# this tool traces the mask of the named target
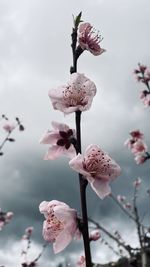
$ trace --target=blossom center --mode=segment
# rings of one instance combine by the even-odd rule
[[[54,242],[59,234],[64,228],[64,226],[63,222],[59,221],[57,217],[55,215],[53,209],[50,209],[52,210],[48,213],[47,224],[47,229],[50,233],[52,243],[53,242]]]
[[[101,175],[103,175],[107,174],[109,176],[111,175],[110,170],[110,161],[112,161],[108,158],[105,158],[105,156],[103,152],[99,150],[93,149],[92,149],[85,159],[83,165],[86,170],[86,171],[90,173],[92,177],[99,177],[100,179]]]
[[[88,46],[92,49],[96,48],[95,47],[95,45],[99,45],[99,44],[102,40],[100,35],[98,31],[97,33],[94,28],[90,26],[88,27],[87,27],[83,33],[81,33],[80,39],[83,43],[88,44]]]
[[[88,99],[87,98],[85,89],[81,88],[71,88],[73,87],[69,85],[63,92],[63,96],[65,103],[67,107],[72,107],[80,105],[80,106],[84,106],[88,103]],[[83,87],[85,87],[84,85]]]
[[[71,145],[74,138],[72,129],[69,129],[67,132],[63,131],[59,131],[59,134],[61,138],[59,140],[58,138],[57,145],[60,146],[65,146],[66,150],[67,148],[68,150]]]

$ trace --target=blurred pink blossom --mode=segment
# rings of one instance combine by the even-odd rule
[[[150,68],[148,67],[147,66],[145,73],[146,80],[149,82],[150,80]]]
[[[126,197],[121,195],[117,195],[117,200],[120,202],[124,202],[126,199]]]
[[[140,177],[139,177],[133,182],[133,186],[137,188],[139,188],[141,184],[142,181]]]
[[[140,100],[141,98],[145,107],[146,107],[150,106],[150,92],[145,91],[141,91],[143,92],[140,92]]]
[[[86,267],[86,265],[85,256],[81,255],[83,256],[80,256],[79,260],[77,262],[77,267]]]
[[[31,226],[29,228],[28,226],[25,230],[25,232],[27,235],[31,235],[33,231],[34,228]]]
[[[76,138],[75,130],[74,129],[70,129],[68,125],[59,123],[57,122],[52,122],[52,125],[54,129],[55,130],[49,131],[44,135],[40,141],[40,143],[45,144],[49,144],[51,145],[46,154],[44,158],[46,160],[53,160],[57,158],[63,154],[71,158],[75,156],[76,154],[75,148],[72,142],[75,142]]]
[[[134,130],[130,132],[130,135],[135,139],[133,140],[143,139],[144,135],[141,131],[140,133],[140,130]]]
[[[131,203],[127,202],[124,206],[124,208],[131,209],[132,207]]]
[[[110,194],[111,190],[109,184],[110,182],[120,175],[121,171],[119,165],[104,152],[103,152],[99,146],[95,145],[90,145],[86,150],[84,156],[80,154],[80,153],[69,162],[69,164],[73,169],[81,174],[87,179],[90,184],[92,188],[101,199]]]
[[[97,33],[93,27],[90,23],[81,23],[79,26],[79,32],[78,41],[80,46],[83,50],[87,50],[91,52],[94,56],[100,55],[104,52],[107,50],[101,48],[100,45],[100,43],[102,40],[101,36],[100,36],[98,31]]]
[[[16,125],[15,124],[10,122],[6,122],[3,126],[3,128],[7,133],[8,131],[8,133],[13,131],[15,129]]]
[[[131,139],[128,138],[124,143],[124,146],[128,146],[127,147],[129,150],[132,149],[133,145],[135,142],[135,140],[133,138]]]
[[[0,232],[4,226],[5,225],[10,222],[14,214],[12,213],[14,212],[3,212],[0,208]]]
[[[135,162],[137,163],[137,165],[143,164],[145,162],[146,158],[143,154],[137,154],[136,156],[135,154],[134,160],[135,158]]]
[[[5,216],[6,223],[7,222],[9,222],[12,218],[14,214],[13,212],[7,212]]]
[[[49,96],[52,102],[53,108],[57,110],[59,110],[67,114],[80,110],[80,111],[84,111],[88,110],[91,106],[94,95],[95,97],[96,91],[96,87],[94,83],[83,74],[78,73],[75,73],[71,74],[70,80],[67,85],[60,86],[55,89],[51,89],[49,92]]]
[[[99,229],[98,229],[91,231],[91,232],[89,237],[91,241],[96,241],[100,239],[101,235]]]
[[[139,140],[136,141],[133,145],[131,149],[131,152],[136,155],[140,153],[144,153],[148,151],[148,148],[144,141],[139,139]]]
[[[143,139],[144,135],[141,131],[140,133],[140,130],[132,130],[134,131],[130,131],[131,138],[130,138],[125,141],[124,145],[127,146],[128,149],[132,149],[134,145],[134,143],[140,139]]]
[[[55,200],[49,201],[51,202],[44,201],[40,204],[39,209],[42,214],[44,214],[46,220],[44,221],[43,226],[43,236],[45,240],[51,243],[53,243],[53,247],[54,253],[58,253],[64,249],[65,249],[75,236],[77,239],[80,235],[77,225],[77,214],[76,210],[72,209],[66,204],[62,202]]]

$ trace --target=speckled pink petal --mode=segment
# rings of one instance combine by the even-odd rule
[[[101,155],[102,155],[103,152],[103,158],[102,158],[100,163],[99,164],[101,167],[104,166],[109,162],[109,168],[106,168],[104,173],[99,173],[98,177],[103,179],[106,180],[110,180],[114,179],[118,176],[119,176],[121,172],[121,168],[120,167],[106,152],[102,151],[102,150],[99,146],[91,144],[92,145],[89,145],[85,151],[84,157],[85,161],[89,159],[87,158],[91,155],[92,151],[100,151]]]
[[[89,176],[89,173],[84,169],[83,164],[84,157],[79,152],[79,154],[69,161],[69,163],[70,167],[76,171],[76,172],[80,173],[85,176]]]
[[[60,206],[58,207],[62,206],[65,207],[69,207],[66,203],[58,201],[59,200],[54,200],[50,201],[44,201],[40,203],[39,207],[39,211],[47,218],[47,214],[50,212],[52,207],[55,206]]]
[[[46,220],[43,222],[43,229],[42,234],[45,241],[50,242],[50,243],[54,241],[54,240],[51,234],[51,230],[48,226],[48,224]]]
[[[73,221],[74,223],[76,216],[77,218],[77,213],[75,209],[72,209],[68,206],[57,206],[55,207],[54,208],[54,212],[56,216],[58,219],[58,220],[67,222],[66,223],[66,224],[71,222],[71,225]]]

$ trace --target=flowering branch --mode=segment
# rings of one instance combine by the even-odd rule
[[[148,148],[146,144],[143,140],[144,136],[145,135],[138,130],[134,130],[130,132],[131,137],[125,141],[124,146],[125,144],[130,151],[131,149],[131,152],[134,156],[135,161],[139,166],[139,164],[143,164],[145,162],[149,159],[150,159],[150,153],[148,152]]]
[[[23,131],[24,129],[24,127],[17,116],[16,118],[17,119],[15,119],[17,123],[18,124],[11,123],[9,122],[7,117],[4,115],[2,115],[2,119],[5,119],[7,121],[3,126],[3,128],[6,132],[7,133],[6,136],[0,145],[0,155],[1,157],[4,153],[2,151],[3,148],[6,143],[6,142],[10,141],[8,142],[15,142],[15,139],[14,138],[10,138],[11,135],[14,130],[18,127],[20,131]]]
[[[54,200],[49,202],[45,201],[42,202],[39,207],[41,213],[44,214],[45,220],[43,226],[43,236],[45,240],[53,244],[54,253],[57,253],[63,250],[71,241],[74,236],[79,236],[79,229],[82,234],[84,245],[86,267],[92,267],[92,263],[90,247],[90,241],[88,229],[88,222],[86,198],[86,188],[88,183],[101,199],[110,194],[111,190],[109,183],[120,175],[121,170],[119,165],[105,152],[97,145],[90,144],[85,151],[84,155],[81,154],[81,112],[89,109],[96,93],[96,87],[94,83],[83,74],[77,73],[77,61],[79,57],[84,50],[89,50],[94,56],[102,54],[105,50],[101,48],[99,44],[102,39],[100,37],[89,23],[81,23],[81,13],[74,19],[74,27],[72,31],[72,41],[73,65],[70,69],[70,80],[67,85],[63,85],[49,91],[49,95],[54,109],[62,112],[65,114],[69,114],[75,112],[76,133],[66,125],[54,122],[52,123],[54,130],[52,131],[48,131],[41,141],[42,143],[51,145],[44,159],[51,160],[58,158],[60,155],[64,154],[72,158],[69,162],[70,167],[76,171],[79,175],[80,193],[82,219],[77,218],[77,212],[66,204],[62,202]],[[76,155],[73,155],[75,151]],[[77,45],[77,40],[79,44]]]
[[[125,208],[123,207],[125,206],[121,205],[117,198],[111,193],[110,196],[113,200],[120,208],[121,210],[122,208],[122,210],[128,217],[134,221],[135,221],[135,219],[133,215]]]
[[[80,195],[81,199],[82,219],[82,225],[80,228],[81,231],[83,236],[84,246],[86,262],[86,267],[91,267],[92,265],[89,236],[88,227],[87,205],[86,202],[86,188],[88,183],[86,179],[84,179],[82,175],[79,172]],[[78,23],[75,23],[75,27],[73,29],[71,37],[72,37],[72,45],[73,63],[73,67],[70,68],[70,73],[77,72],[77,62],[76,49],[77,37]],[[77,140],[76,145],[76,154],[81,153],[81,111],[77,111],[75,112],[76,132],[76,136]],[[78,17],[78,19],[80,23],[81,14],[83,13],[80,13],[76,19],[76,22]]]
[[[28,263],[27,256],[29,251],[31,247],[31,236],[33,231],[33,227],[28,227],[27,229],[26,227],[25,233],[22,238],[22,239],[27,241],[27,243],[26,248],[22,250],[21,254],[24,255],[24,260],[22,264],[21,263],[22,267],[33,267],[37,266],[37,263],[38,261],[41,257],[42,256],[45,249],[47,245],[47,243],[46,243],[42,246],[42,250],[41,251],[35,259],[29,262]]]
[[[96,227],[96,228],[101,230],[110,238],[115,241],[118,245],[122,247],[128,252],[130,256],[132,256],[132,252],[134,249],[129,245],[125,245],[125,243],[120,241],[116,236],[109,232],[106,228],[102,226],[97,222],[90,218],[88,218],[89,221],[93,223]]]
[[[113,247],[114,246],[111,246],[108,242],[108,241],[103,238],[101,239],[101,243],[105,243],[103,244],[106,245],[111,251],[112,249],[112,252],[118,256],[122,256],[122,253],[118,253]]]
[[[135,68],[134,73],[136,76],[137,81],[142,83],[146,86],[146,90],[141,91],[140,94],[140,98],[143,102],[144,106],[146,107],[150,106],[150,83],[149,85],[150,81],[150,69],[146,66],[139,63],[138,65],[138,69],[136,69]]]

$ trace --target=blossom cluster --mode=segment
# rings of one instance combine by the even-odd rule
[[[146,107],[150,106],[150,68],[146,67],[148,66],[142,65],[139,63],[138,66],[138,68],[134,70],[134,73],[136,76],[137,81],[143,83],[146,87],[146,89],[141,91],[140,94],[140,98],[143,102],[144,106]]]
[[[124,142],[126,143],[124,143],[134,156],[135,161],[139,166],[139,164],[143,164],[146,160],[150,159],[150,154],[148,152],[148,148],[146,144],[143,139],[145,135],[138,130],[133,130],[135,131],[131,131],[130,134],[131,137]]]
[[[13,212],[9,211],[10,212],[3,212],[0,208],[0,232],[4,226],[11,221],[11,220],[13,216]]]

